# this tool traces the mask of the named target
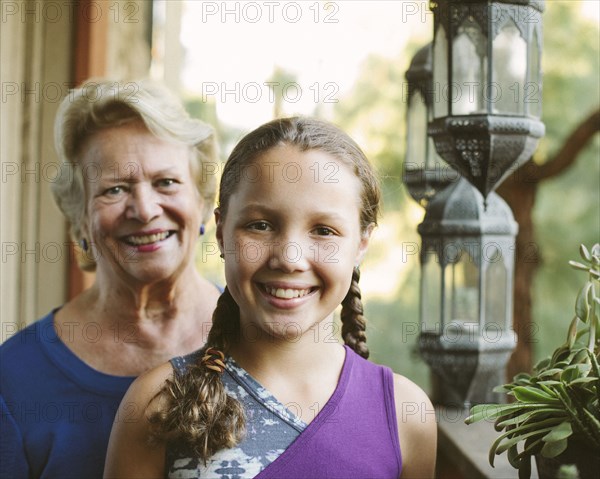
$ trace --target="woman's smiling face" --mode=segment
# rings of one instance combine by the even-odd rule
[[[193,267],[193,257],[201,219],[202,203],[190,170],[190,147],[158,139],[140,123],[136,122],[122,126],[107,128],[96,133],[83,145],[81,159],[86,195],[86,217],[84,221],[84,231],[90,243],[99,274],[140,284],[148,284],[176,277],[187,267]]]
[[[360,262],[368,243],[368,232],[361,232],[359,221],[361,208],[361,183],[349,167],[329,154],[318,150],[301,151],[294,146],[282,145],[270,149],[241,171],[237,172],[239,181],[226,206],[226,216],[222,217],[220,211],[216,209],[217,235],[224,256],[227,285],[240,310],[241,327],[266,332],[270,338],[296,339],[322,320],[329,317],[346,295],[350,286],[354,266]]]

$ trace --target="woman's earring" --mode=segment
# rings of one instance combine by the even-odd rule
[[[89,247],[87,240],[85,238],[81,238],[79,242],[79,244],[81,248],[84,252],[87,252]]]
[[[201,224],[199,232],[200,236],[203,236],[205,233],[205,225],[203,224]]]

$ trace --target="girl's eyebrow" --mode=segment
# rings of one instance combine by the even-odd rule
[[[264,204],[250,203],[240,209],[239,216],[242,216],[254,213],[269,214],[275,216],[283,214],[277,209]],[[310,213],[314,216],[322,220],[339,221],[345,220],[345,218],[334,210],[324,209]]]
[[[277,210],[263,204],[254,203],[250,203],[242,207],[239,214],[246,214],[255,212],[276,213]]]

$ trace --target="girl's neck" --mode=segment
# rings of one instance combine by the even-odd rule
[[[331,323],[322,322],[304,334],[300,338],[286,339],[267,337],[261,337],[245,338],[243,333],[239,342],[232,346],[230,353],[234,360],[258,380],[262,377],[272,377],[283,376],[291,379],[298,380],[311,376],[313,372],[322,371],[324,366],[331,365],[335,368],[341,368],[345,354],[343,347],[331,333]]]
[[[293,343],[283,344],[274,344],[270,347],[263,344],[261,348],[255,348],[256,344],[248,342],[232,350],[232,358],[254,378],[282,404],[289,405],[297,416],[307,424],[313,420],[317,413],[329,400],[337,386],[344,364],[346,353],[341,344],[332,342],[323,342],[304,344]]]

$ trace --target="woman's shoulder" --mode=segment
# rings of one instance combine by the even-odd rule
[[[55,330],[53,324],[54,310],[42,318],[20,329],[17,324],[6,324],[4,330],[4,335],[8,336],[0,346],[0,364],[3,370],[12,367],[13,363],[17,367],[24,362],[27,363],[38,362],[40,358],[44,357],[44,351],[51,348],[57,343]]]

